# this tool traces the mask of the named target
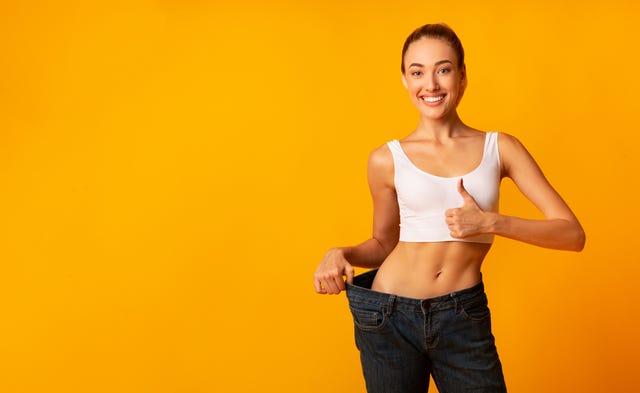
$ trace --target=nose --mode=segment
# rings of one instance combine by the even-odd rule
[[[426,90],[431,91],[435,91],[439,89],[440,88],[435,75],[430,73],[425,79],[425,86]]]

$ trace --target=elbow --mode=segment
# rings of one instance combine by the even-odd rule
[[[585,246],[586,240],[586,235],[584,231],[582,229],[580,232],[580,238],[578,246],[576,249],[577,252],[579,252],[583,250]]]
[[[384,250],[385,258],[391,253],[396,246],[398,242],[396,241],[390,240],[392,241],[380,242],[381,246],[381,248]]]
[[[571,246],[570,251],[580,252],[584,249],[586,241],[586,235],[584,231],[581,227],[578,227],[573,237],[573,241],[571,242]]]
[[[383,259],[387,259],[386,258],[393,250],[396,246],[398,242],[398,239],[394,237],[374,237],[374,238],[377,242],[381,250],[383,255]]]

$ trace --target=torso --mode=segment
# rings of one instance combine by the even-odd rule
[[[399,242],[380,267],[373,284],[372,289],[380,292],[389,293],[411,298],[429,298],[471,287],[481,280],[480,267],[492,244],[481,243],[446,242],[428,243]]]
[[[412,242],[400,241],[379,268],[372,289],[381,292],[394,294],[405,297],[421,299],[439,296],[473,286],[481,280],[481,266],[485,256],[491,247],[491,243],[481,243],[454,241],[430,242]],[[454,146],[443,146],[410,138],[401,141],[412,161],[422,170],[436,175],[450,177],[463,175],[478,165],[482,158],[484,136],[483,132],[474,131],[468,133]]]

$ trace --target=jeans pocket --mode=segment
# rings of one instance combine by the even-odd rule
[[[355,326],[362,330],[377,330],[382,328],[386,322],[387,319],[384,307],[374,306],[376,305],[358,303],[350,305],[350,309],[353,317]]]
[[[490,311],[488,307],[488,303],[486,295],[482,294],[481,296],[477,296],[473,298],[461,302],[461,313],[464,318],[471,321],[476,322],[482,322],[486,321],[490,319]]]

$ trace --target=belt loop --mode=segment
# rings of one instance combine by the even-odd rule
[[[393,312],[393,308],[396,300],[396,295],[390,295],[388,301],[388,303],[386,313],[387,316],[391,314]]]
[[[454,292],[450,294],[450,296],[453,300],[455,304],[455,309],[456,313],[459,313],[461,310],[461,303],[458,294],[455,292]]]

